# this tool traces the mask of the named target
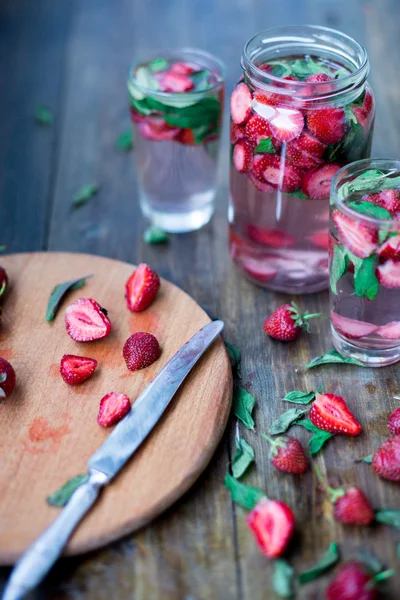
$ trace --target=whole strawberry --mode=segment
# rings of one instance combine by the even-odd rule
[[[390,438],[383,443],[374,454],[372,460],[372,465],[375,472],[381,477],[391,481],[400,482],[400,435],[395,435],[394,437]]]
[[[123,349],[123,355],[128,369],[134,371],[142,369],[149,366],[160,357],[161,351],[159,344],[156,338],[151,334],[143,332],[139,332],[130,336],[125,343]]]
[[[388,428],[389,430],[392,435],[396,435],[400,434],[400,407],[393,411],[388,420]]]
[[[258,503],[248,515],[246,521],[253,533],[260,549],[268,558],[275,558],[282,555],[286,548],[293,533],[295,525],[294,515],[291,510],[285,503],[265,498]]]
[[[334,394],[321,394],[317,392],[309,414],[309,418],[316,427],[334,434],[341,434],[355,436],[359,434],[362,429],[360,425],[342,397]]]
[[[4,268],[0,266],[0,303],[3,299],[5,294],[8,287],[9,280],[5,269]]]
[[[333,503],[335,519],[346,525],[355,525],[359,526],[368,525],[374,520],[375,516],[374,510],[368,499],[360,488],[352,486],[346,490],[342,488],[338,489],[327,488]]]
[[[271,462],[278,470],[293,474],[300,474],[305,472],[308,467],[308,462],[301,444],[298,440],[290,436],[286,435],[276,438],[271,438],[262,433],[264,438],[268,440],[271,445]]]
[[[293,302],[290,304],[285,304],[279,307],[264,321],[263,328],[264,332],[269,336],[280,341],[293,341],[298,338],[303,328],[309,331],[308,320],[315,317],[322,316],[320,313],[316,314],[308,314],[307,311],[305,313],[301,314],[296,304]]]
[[[328,586],[325,596],[326,600],[375,600],[377,597],[377,591],[373,581],[373,576],[369,574],[363,564],[356,561],[352,561],[343,565]]]
[[[15,372],[11,364],[6,360],[0,357],[0,400],[5,398],[11,394],[15,386],[16,381],[16,377]]]

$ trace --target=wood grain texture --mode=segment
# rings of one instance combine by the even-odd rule
[[[7,564],[14,561],[55,517],[58,511],[46,504],[45,497],[74,475],[85,472],[87,460],[111,432],[98,426],[96,420],[100,398],[110,391],[124,392],[134,401],[162,367],[191,336],[210,320],[188,295],[164,280],[157,298],[145,312],[132,314],[125,308],[124,285],[132,270],[132,265],[93,256],[58,253],[32,253],[6,256],[3,260],[12,284],[3,319],[0,341],[0,356],[8,356],[17,374],[17,386],[11,397],[0,406],[0,426],[2,433],[0,447],[0,563]],[[221,337],[192,371],[155,429],[129,464],[111,484],[72,537],[66,549],[66,554],[83,553],[110,542],[144,525],[168,507],[190,487],[208,463],[223,433],[229,413],[232,394],[232,375],[227,355]],[[92,297],[108,308],[113,330],[107,340],[82,344],[76,343],[66,334],[62,310],[51,324],[45,321],[44,314],[49,294],[56,283],[93,272],[84,289],[71,293],[68,303],[80,297]],[[156,336],[162,349],[161,358],[148,368],[134,373],[127,370],[121,348],[130,334],[147,330]],[[64,353],[94,357],[100,365],[89,381],[80,386],[66,386],[59,373],[59,362]]]

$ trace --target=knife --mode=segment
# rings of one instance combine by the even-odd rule
[[[27,592],[35,588],[42,580],[61,554],[64,547],[75,529],[97,499],[101,489],[109,483],[122,468],[146,438],[159,420],[180,386],[198,360],[224,328],[224,322],[216,320],[205,326],[180,348],[134,402],[130,411],[87,462],[89,479],[76,490],[58,517],[26,551],[17,563],[11,575],[2,600],[21,600]]]

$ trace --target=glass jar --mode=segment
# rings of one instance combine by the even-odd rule
[[[328,236],[330,183],[337,170],[350,162],[370,156],[375,109],[374,95],[366,81],[369,70],[369,63],[366,51],[359,43],[346,35],[328,28],[311,26],[292,26],[273,29],[257,34],[246,43],[241,63],[243,74],[231,95],[231,160],[229,217],[230,231],[229,245],[232,258],[241,271],[254,282],[269,289],[289,293],[312,293],[328,288]]]

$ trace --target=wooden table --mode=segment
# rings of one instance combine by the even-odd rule
[[[132,155],[115,151],[115,135],[129,126],[125,81],[128,62],[157,47],[188,45],[202,47],[219,55],[227,63],[228,93],[239,73],[239,60],[244,42],[258,29],[282,24],[307,22],[335,27],[365,43],[371,60],[371,82],[376,92],[378,108],[373,153],[376,157],[400,155],[400,82],[398,65],[400,5],[397,0],[255,0],[243,1],[221,0],[150,0],[146,1],[116,0],[4,0],[0,8],[0,234],[0,242],[14,252],[52,249],[95,253],[132,262],[145,261],[153,265],[157,271],[192,295],[210,314],[226,321],[225,337],[242,351],[242,382],[257,398],[256,420],[258,431],[263,431],[284,408],[280,398],[291,389],[315,389],[322,383],[325,389],[345,395],[364,425],[364,434],[358,439],[333,439],[318,459],[321,469],[329,472],[331,484],[357,482],[365,489],[376,507],[398,507],[398,487],[378,479],[367,464],[355,465],[353,459],[368,454],[386,438],[385,418],[397,403],[392,396],[399,391],[398,366],[375,371],[351,366],[330,366],[303,373],[296,373],[309,359],[331,348],[327,321],[297,343],[285,345],[268,340],[261,330],[264,317],[288,297],[268,293],[246,282],[233,267],[227,252],[228,142],[225,134],[217,212],[211,224],[197,233],[172,237],[167,249],[143,244],[140,238],[145,225],[139,211]],[[192,490],[168,512],[144,530],[89,556],[60,561],[44,584],[30,598],[106,600],[275,599],[271,587],[272,565],[260,555],[244,522],[245,511],[232,503],[222,483],[234,449],[234,424],[233,420],[211,464]],[[310,472],[300,480],[277,472],[269,463],[266,444],[260,436],[243,429],[240,433],[255,447],[257,464],[244,481],[267,489],[270,496],[287,501],[295,510],[299,531],[289,558],[299,571],[312,564],[332,540],[339,542],[343,558],[355,558],[357,548],[364,545],[374,551],[387,566],[396,566],[395,544],[400,538],[399,531],[383,526],[359,529],[344,528],[335,523],[316,488],[315,476]],[[70,210],[71,197],[80,186],[93,181],[101,183],[101,191],[93,201],[74,213]],[[48,104],[56,116],[52,127],[40,128],[33,119],[36,104]],[[297,598],[321,600],[329,575],[303,587]],[[327,308],[327,293],[297,299],[301,306],[313,312]],[[392,600],[399,597],[400,578],[389,583]],[[298,437],[305,442],[309,434],[297,428]],[[4,582],[9,572],[3,568],[0,579]]]

